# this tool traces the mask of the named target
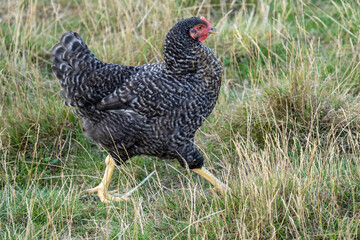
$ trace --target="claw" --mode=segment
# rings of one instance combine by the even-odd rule
[[[102,182],[101,184],[96,187],[92,188],[87,190],[88,193],[93,193],[97,192],[97,196],[100,198],[101,202],[109,203],[110,201],[114,201],[118,202],[123,201],[128,201],[131,199],[126,195],[128,194],[124,194],[121,196],[114,196],[108,193],[105,188]],[[113,192],[117,191],[116,189],[115,191],[111,191]]]
[[[96,187],[87,190],[88,193],[94,193],[96,192],[101,201],[107,203],[110,201],[127,201],[130,199],[129,196],[131,194],[124,194],[124,195],[120,197],[109,194],[117,191],[113,191],[109,193],[107,190],[110,183],[111,177],[113,173],[115,166],[115,162],[111,156],[109,155],[106,159],[105,161],[106,167],[104,176],[101,183]]]
[[[113,191],[108,191],[109,194],[117,193],[119,191],[117,190],[111,190]]]
[[[130,199],[131,194],[149,179],[155,172],[156,171],[154,171],[150,174],[138,185],[129,191],[129,192],[122,194],[110,195],[119,191],[117,190],[116,190],[108,192],[107,190],[110,183],[111,177],[113,173],[115,166],[115,162],[111,156],[109,155],[106,159],[105,161],[106,165],[105,173],[101,183],[96,187],[86,190],[89,193],[94,193],[96,192],[101,201],[107,203],[110,201],[129,201]]]

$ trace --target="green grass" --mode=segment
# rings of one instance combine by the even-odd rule
[[[27,0],[23,1],[7,1],[0,8],[0,239],[258,239],[356,239],[360,237],[360,102],[359,93],[360,1],[281,1],[277,0],[219,1],[117,1],[59,1]],[[197,133],[196,142],[206,159],[205,166],[231,187],[232,191],[224,197],[215,193],[209,183],[181,167],[175,160],[159,160],[153,157],[136,157],[116,170],[111,187],[122,192],[138,184],[151,172],[156,172],[134,195],[129,202],[104,204],[84,190],[100,183],[104,169],[106,152],[86,139],[81,130],[81,122],[61,100],[57,81],[51,74],[49,52],[65,31],[74,30],[82,35],[90,48],[99,59],[120,64],[137,65],[161,61],[164,36],[177,20],[197,15],[206,17],[220,33],[206,40],[205,44],[212,48],[224,66],[223,83],[218,103],[212,115]]]

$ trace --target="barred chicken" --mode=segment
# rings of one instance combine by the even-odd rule
[[[120,164],[137,155],[148,155],[168,159],[177,159],[182,166],[193,170],[211,182],[222,194],[229,188],[203,167],[204,158],[194,144],[194,137],[195,133],[212,111],[218,98],[222,75],[222,67],[212,51],[201,43],[211,34],[216,33],[215,28],[203,17],[193,17],[176,23],[166,36],[163,49],[164,61],[159,63],[147,64],[135,67],[106,63],[99,60],[91,53],[82,37],[74,31],[65,33],[58,44],[52,49],[52,70],[62,88],[60,94],[66,105],[73,107],[75,112],[83,121],[83,128],[86,136],[106,149],[109,154],[105,161],[106,165],[105,175],[100,185],[87,191],[96,193],[102,202],[127,200],[129,195],[125,194],[121,196],[112,195],[108,192],[108,188],[115,164]]]

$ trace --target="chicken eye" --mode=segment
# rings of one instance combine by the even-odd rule
[[[198,29],[198,30],[202,30],[203,28],[203,26],[199,26]]]

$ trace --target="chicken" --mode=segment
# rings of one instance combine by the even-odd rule
[[[129,198],[126,194],[121,197],[110,195],[107,191],[115,164],[120,164],[137,155],[148,155],[168,159],[177,159],[182,166],[193,170],[208,180],[221,192],[225,192],[229,188],[203,167],[204,158],[194,144],[194,137],[195,133],[212,111],[218,98],[222,75],[222,67],[212,51],[201,43],[209,34],[216,33],[215,28],[203,17],[193,17],[176,23],[166,36],[163,49],[164,61],[159,63],[148,64],[136,67],[105,63],[97,59],[90,51],[81,36],[75,32],[68,32],[63,35],[60,41],[52,50],[52,70],[62,88],[60,94],[66,104],[74,108],[74,112],[83,119],[83,128],[86,136],[106,149],[109,154],[106,160],[106,168],[104,177],[99,186],[88,191],[97,193],[101,201],[120,201]]]

